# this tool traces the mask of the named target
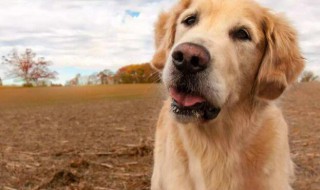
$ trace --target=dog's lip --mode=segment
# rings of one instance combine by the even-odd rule
[[[221,109],[218,107],[214,106],[202,96],[194,92],[190,92],[188,93],[177,89],[177,88],[173,87],[169,88],[169,93],[173,100],[173,101],[171,105],[173,113],[184,116],[194,116],[205,121],[211,120],[216,118],[219,114]]]
[[[182,92],[180,92],[175,88],[171,87],[170,89],[169,87],[169,93],[173,100],[178,104],[183,107],[191,107],[197,104],[203,103],[206,102],[206,99],[199,95],[194,95]]]

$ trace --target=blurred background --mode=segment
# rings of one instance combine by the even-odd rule
[[[0,63],[0,189],[8,190],[23,189],[90,189],[101,190],[124,189],[149,189],[152,160],[153,134],[158,114],[165,96],[161,87],[159,74],[148,65],[154,52],[153,27],[159,13],[169,8],[178,1],[166,0],[70,0],[66,1],[42,0],[1,0],[0,5],[0,55],[2,59]],[[320,1],[304,0],[271,0],[267,1],[259,0],[261,4],[277,12],[284,13],[296,28],[299,34],[300,46],[306,61],[306,68],[299,80],[283,97],[280,105],[290,126],[290,142],[297,171],[297,179],[293,187],[298,190],[320,190],[320,86],[319,82],[320,68],[320,36]]]

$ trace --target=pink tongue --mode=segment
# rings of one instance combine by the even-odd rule
[[[205,102],[205,99],[199,96],[189,95],[181,93],[179,93],[176,89],[172,88],[170,88],[170,96],[179,104],[185,107],[190,107],[196,105],[194,104]]]

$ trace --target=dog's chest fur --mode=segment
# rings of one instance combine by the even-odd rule
[[[288,139],[282,139],[277,136],[278,131],[273,130],[272,123],[269,128],[254,131],[245,133],[242,139],[234,138],[228,133],[243,133],[243,131],[217,131],[208,135],[208,131],[204,131],[196,126],[186,125],[176,123],[173,118],[165,120],[167,121],[161,121],[158,125],[156,137],[155,159],[154,172],[152,182],[154,190],[174,190],[178,189],[189,190],[267,190],[272,189],[270,182],[279,187],[281,182],[278,183],[277,178],[284,174],[273,172],[274,168],[282,172],[290,172],[286,164],[291,162],[289,156],[285,154],[274,154],[277,148],[273,146],[279,143],[274,141],[275,137],[280,141]],[[287,179],[280,179],[285,182],[282,184],[288,184]],[[280,189],[291,189],[288,186]],[[272,160],[278,162],[273,164]],[[235,128],[240,127],[235,124]],[[278,148],[283,150],[283,147]]]
[[[239,166],[239,156],[236,154],[229,154],[228,150],[224,150],[218,145],[210,145],[200,139],[195,139],[197,138],[194,131],[188,131],[188,129],[182,129],[186,126],[178,126],[178,132],[182,142],[182,147],[188,156],[188,168],[191,180],[193,184],[195,190],[218,189],[234,189],[233,186],[237,186],[239,183],[239,179],[236,178],[240,169]],[[197,147],[193,146],[197,143],[200,143],[202,147]],[[228,183],[223,183],[223,181],[228,181]]]

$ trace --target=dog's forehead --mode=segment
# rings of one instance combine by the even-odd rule
[[[214,25],[221,27],[229,28],[236,25],[245,25],[253,29],[261,32],[262,28],[261,26],[262,16],[261,12],[263,8],[258,4],[254,1],[250,0],[191,0],[191,1],[185,13],[181,15],[182,18],[191,13],[196,12],[209,23],[211,26]]]
[[[197,11],[201,11],[202,14],[221,15],[225,15],[230,17],[228,18],[232,18],[233,16],[244,17],[249,17],[251,18],[258,15],[259,10],[261,10],[261,6],[254,1],[250,0],[190,0],[190,4],[189,8],[191,9],[195,9]]]

